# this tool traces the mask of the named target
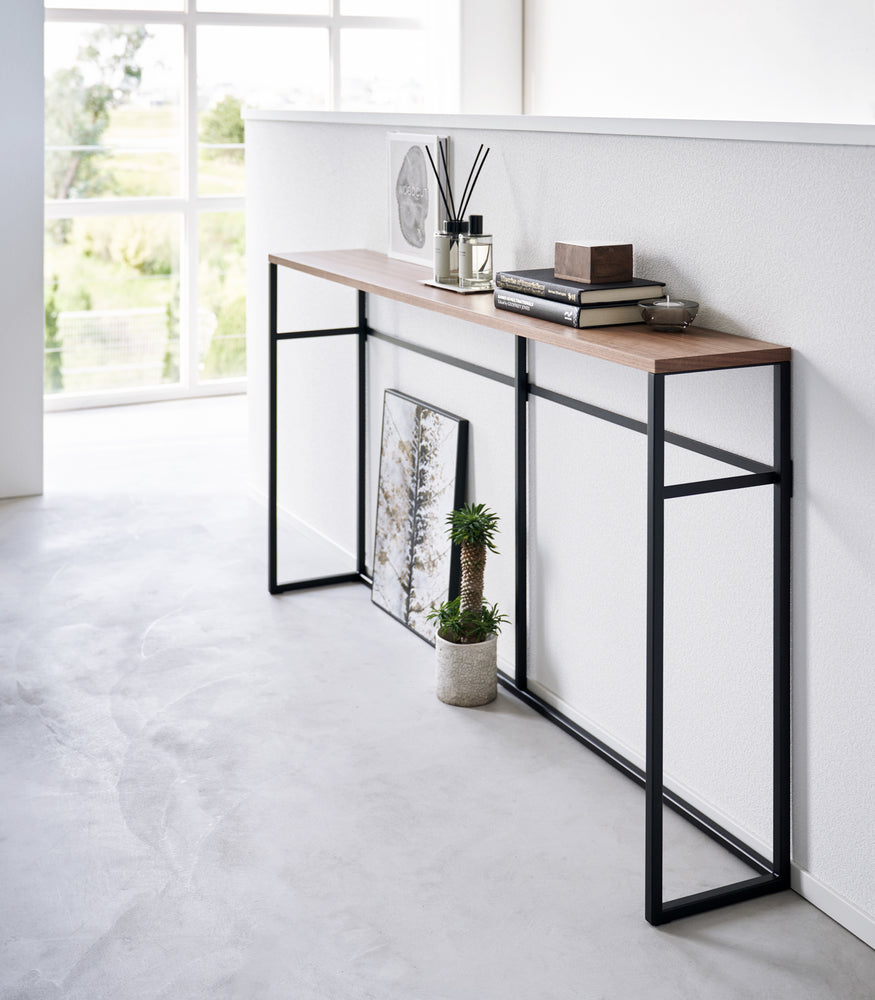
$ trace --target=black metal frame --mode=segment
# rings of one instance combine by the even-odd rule
[[[365,292],[358,291],[358,324],[354,327],[292,332],[279,332],[277,328],[278,300],[278,273],[276,264],[271,263],[269,273],[269,465],[268,488],[268,590],[272,594],[352,582],[362,582],[370,587],[372,581],[367,572],[365,554],[366,384],[366,339],[369,332],[367,322],[367,297]],[[348,336],[355,335],[358,339],[357,380],[358,433],[357,452],[357,516],[356,571],[348,573],[291,582],[278,583],[277,550],[278,508],[277,487],[278,483],[277,460],[278,345],[280,341],[320,337]]]
[[[665,380],[669,374],[648,374],[648,421],[643,422],[531,384],[528,373],[528,340],[517,335],[513,377],[373,330],[367,324],[367,293],[358,291],[358,322],[355,327],[285,333],[277,331],[277,265],[270,262],[269,525],[269,591],[274,593],[348,582],[371,583],[365,563],[366,345],[369,336],[514,388],[515,416],[515,607],[516,638],[514,678],[499,670],[501,686],[645,788],[646,833],[645,918],[654,925],[787,889],[790,883],[790,524],[792,491],[790,361],[773,363],[773,465],[769,465],[665,430]],[[527,578],[528,404],[530,397],[542,398],[647,435],[648,496],[647,503],[647,645],[646,762],[643,770],[528,689],[528,582]],[[770,861],[663,784],[663,675],[664,503],[673,498],[768,485],[773,486],[773,841]],[[277,347],[280,340],[347,335],[358,337],[358,450],[357,571],[346,574],[285,583],[277,582]],[[663,806],[668,806],[753,869],[754,878],[668,901],[663,899]],[[664,484],[665,444],[673,444],[743,470],[744,475],[673,485]]]

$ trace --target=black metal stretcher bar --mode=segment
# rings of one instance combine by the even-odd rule
[[[665,442],[753,473],[769,473],[773,471],[771,466],[717,447],[676,433],[665,431]],[[611,411],[529,383],[530,394],[582,412],[595,417],[643,434],[647,433],[647,422],[634,419]]]
[[[637,784],[644,788],[646,781],[646,771],[568,717],[533,692],[519,689],[512,678],[499,669],[498,677],[499,683],[531,708],[539,713]],[[757,872],[771,876],[772,868],[771,861],[745,843],[668,787],[663,789],[664,804],[740,860],[746,863]]]
[[[367,322],[367,294],[358,290],[358,326],[288,333],[277,332],[277,264],[270,262],[269,587],[271,593],[349,582],[372,583],[365,564],[366,343],[369,336],[515,388],[515,538],[516,638],[514,678],[498,671],[502,686],[645,788],[646,816],[645,918],[654,925],[789,888],[790,856],[790,499],[792,495],[792,464],[790,450],[790,362],[770,362],[774,372],[773,415],[774,467],[665,430],[665,374],[648,374],[648,419],[645,423],[531,384],[528,375],[528,340],[516,335],[514,377],[370,329]],[[648,436],[647,703],[646,765],[643,771],[527,688],[527,456],[528,452],[527,407],[529,396],[537,396],[642,433]],[[764,485],[774,487],[773,520],[773,854],[771,862],[663,785],[663,670],[664,504],[667,499]],[[358,463],[357,572],[288,583],[277,582],[277,345],[280,340],[356,334],[358,341]],[[662,808],[665,804],[759,873],[753,878],[673,900],[662,899]],[[664,479],[664,452],[667,442],[748,471],[748,475],[666,486]]]

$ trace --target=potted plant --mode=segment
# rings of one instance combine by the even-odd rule
[[[437,624],[436,645],[437,676],[436,691],[438,698],[448,704],[470,707],[485,704],[495,699],[497,692],[497,636],[508,617],[499,613],[497,605],[485,604],[483,596],[485,564],[488,551],[497,552],[494,542],[499,517],[483,504],[467,504],[447,515],[447,530],[452,542],[460,546],[462,578],[460,595],[433,608],[426,617]]]

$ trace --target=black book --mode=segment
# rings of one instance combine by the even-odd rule
[[[604,304],[600,303],[581,305],[566,304],[497,287],[494,293],[494,304],[496,308],[534,317],[568,326],[581,328],[614,325],[621,325],[643,322],[641,309],[637,304],[637,300]]]
[[[552,268],[500,271],[495,276],[496,287],[555,301],[578,305],[590,303],[612,303],[659,297],[663,297],[665,283],[643,278],[634,278],[627,282],[596,284],[579,283],[556,278]]]

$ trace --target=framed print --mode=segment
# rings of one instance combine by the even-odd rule
[[[468,421],[393,390],[385,390],[384,399],[375,535],[372,601],[425,639],[433,643],[436,626],[425,617],[432,606],[459,594],[461,570],[458,547],[451,546],[446,527],[446,515],[464,503],[467,465]]]
[[[446,175],[444,159],[449,166],[449,141],[447,137],[408,133],[388,133],[389,185],[388,197],[389,211],[389,233],[388,256],[426,265],[433,264],[433,237],[446,213],[440,203],[437,183],[426,153],[428,148],[444,183]],[[444,149],[442,156],[439,145]]]

